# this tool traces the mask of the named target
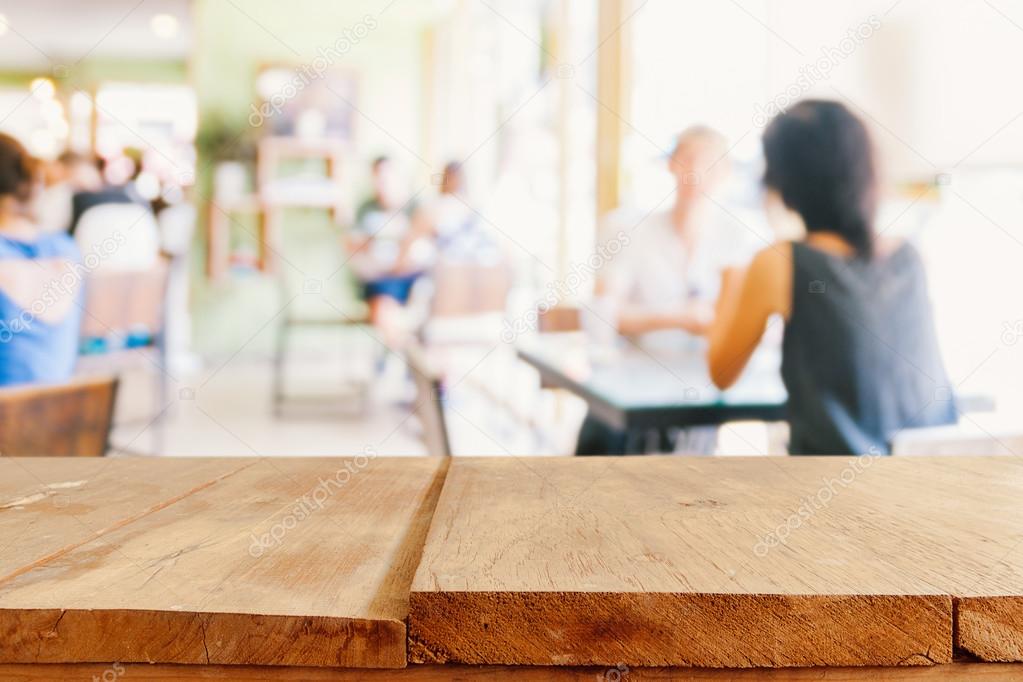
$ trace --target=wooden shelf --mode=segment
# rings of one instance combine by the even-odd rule
[[[230,203],[211,202],[207,254],[207,275],[212,280],[218,280],[226,274],[230,266],[230,232],[234,213],[252,213],[258,216],[258,246],[257,269],[264,272],[275,272],[277,265],[278,255],[283,248],[283,222],[282,211],[289,208],[306,208],[328,210],[335,221],[340,222],[346,213],[342,181],[342,163],[348,147],[343,141],[330,139],[308,139],[293,137],[267,137],[259,141],[257,161],[257,192]],[[277,177],[278,166],[288,159],[322,159],[326,166],[326,176],[306,182],[300,180],[283,180]]]

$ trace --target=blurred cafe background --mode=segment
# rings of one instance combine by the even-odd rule
[[[1,365],[0,414],[34,400],[38,426],[0,435],[9,455],[23,442],[54,454],[175,456],[448,455],[698,454],[744,455],[785,454],[790,438],[782,361],[786,331],[772,319],[738,380],[722,391],[707,365],[707,335],[723,270],[744,268],[757,252],[802,236],[806,227],[765,186],[764,131],[802,100],[835,101],[867,127],[877,156],[876,235],[911,243],[923,262],[943,376],[928,384],[926,405],[948,404],[952,419],[891,428],[877,446],[885,454],[1022,454],[1023,442],[1023,89],[1013,85],[1011,67],[1023,61],[1023,4],[1015,0],[869,0],[852,4],[802,0],[290,0],[0,0],[0,129],[33,161],[30,182],[3,181],[10,222],[27,221],[47,240],[35,258],[65,258],[41,281],[39,268],[3,267],[35,242],[14,232],[0,252]],[[896,371],[928,373],[920,356],[891,348],[887,330],[871,328],[856,338],[887,347]],[[700,245],[659,231],[689,206],[700,215]],[[28,342],[67,321],[74,358]],[[22,293],[28,281],[59,289],[52,297]],[[1,160],[19,170],[23,157],[7,150]]]

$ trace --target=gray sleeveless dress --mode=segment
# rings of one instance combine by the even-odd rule
[[[902,429],[955,423],[957,414],[951,385],[939,353],[922,261],[914,248],[906,243],[891,254],[869,260],[841,258],[802,243],[792,243],[794,273],[792,311],[784,332],[782,374],[789,395],[790,453],[810,455],[889,454],[891,438]]]

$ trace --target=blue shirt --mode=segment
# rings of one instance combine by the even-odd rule
[[[46,305],[48,296],[60,296],[59,281],[74,278],[76,302],[61,321],[50,323],[39,319],[29,310],[23,309],[0,288],[0,386],[30,383],[57,383],[67,381],[72,375],[76,361],[82,312],[81,303],[83,285],[81,268],[69,267],[41,292],[40,305]],[[31,260],[64,259],[76,264],[80,263],[80,254],[73,240],[64,233],[42,234],[32,242],[20,241],[0,235],[0,268],[8,260]]]

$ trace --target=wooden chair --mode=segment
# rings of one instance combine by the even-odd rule
[[[512,275],[510,267],[503,261],[492,263],[466,263],[441,261],[433,271],[434,290],[431,305],[431,318],[444,318],[474,316],[505,312],[508,294],[512,283]]]
[[[103,456],[107,450],[118,383],[117,378],[97,377],[59,385],[33,386],[0,389],[0,456]]]
[[[971,422],[961,422],[955,425],[903,430],[893,440],[891,446],[891,455],[898,456],[990,456],[996,455],[1017,456],[1023,453],[1023,431],[1019,427],[1005,426],[984,426]]]
[[[505,312],[512,283],[512,271],[507,262],[502,260],[492,263],[468,263],[440,261],[430,275],[432,287],[427,316],[419,331],[420,341],[426,346],[444,345],[489,344],[500,338],[501,320]]]

